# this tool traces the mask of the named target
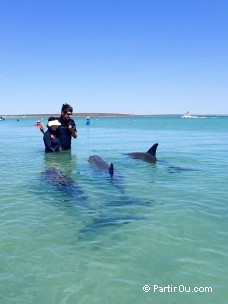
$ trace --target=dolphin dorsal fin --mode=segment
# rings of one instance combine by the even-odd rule
[[[156,152],[158,145],[158,143],[155,144],[146,152],[156,157]]]
[[[114,168],[113,163],[111,163],[109,169],[109,173],[111,177],[114,175]]]

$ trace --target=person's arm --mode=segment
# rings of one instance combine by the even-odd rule
[[[45,133],[43,137],[44,142],[46,149],[47,150],[51,152],[55,152],[55,150],[52,146],[50,135],[47,133]]]
[[[40,131],[44,134],[45,133],[44,128],[44,124],[42,122],[40,125]]]

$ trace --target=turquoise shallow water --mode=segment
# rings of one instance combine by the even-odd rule
[[[36,119],[23,118],[18,121],[12,118],[0,122],[0,162],[1,170],[0,193],[0,303],[62,303],[92,303],[130,303],[181,304],[226,303],[228,296],[227,286],[228,282],[228,207],[227,203],[228,161],[227,155],[228,129],[228,117],[211,117],[203,119],[181,119],[177,117],[126,117],[124,118],[91,118],[91,126],[86,126],[84,118],[76,118],[79,137],[73,141],[71,152],[51,154],[45,154],[41,134],[35,125]],[[66,191],[55,187],[45,180],[42,173],[48,166],[53,166],[73,179],[85,196],[79,196],[76,190]],[[108,161],[114,163],[116,174],[113,181],[106,175],[93,170],[88,162],[88,157],[93,154],[98,154]],[[128,158],[124,153],[138,151],[147,151],[155,142],[159,143],[157,154],[158,161],[156,165]],[[147,292],[143,291],[143,285],[148,285],[151,290]]]

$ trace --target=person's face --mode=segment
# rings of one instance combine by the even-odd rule
[[[53,131],[56,131],[58,127],[57,125],[54,125],[50,127]]]
[[[72,115],[72,112],[68,111],[66,112],[62,112],[62,118],[65,120],[70,120]]]

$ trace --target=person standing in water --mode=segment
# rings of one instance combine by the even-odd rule
[[[88,115],[86,118],[86,125],[90,125],[90,117]]]
[[[59,138],[57,136],[57,129],[61,124],[58,120],[58,118],[56,117],[49,117],[47,127],[48,128],[46,132],[44,134],[43,139],[45,147],[45,152],[59,152],[61,147]]]
[[[61,147],[61,150],[67,150],[71,149],[71,138],[77,138],[77,132],[76,125],[74,121],[71,117],[73,112],[73,108],[68,104],[66,103],[62,105],[61,111],[61,115],[58,119],[58,120],[60,124],[56,131],[56,134],[59,139]],[[44,126],[43,124],[40,128],[40,132],[44,133]]]

